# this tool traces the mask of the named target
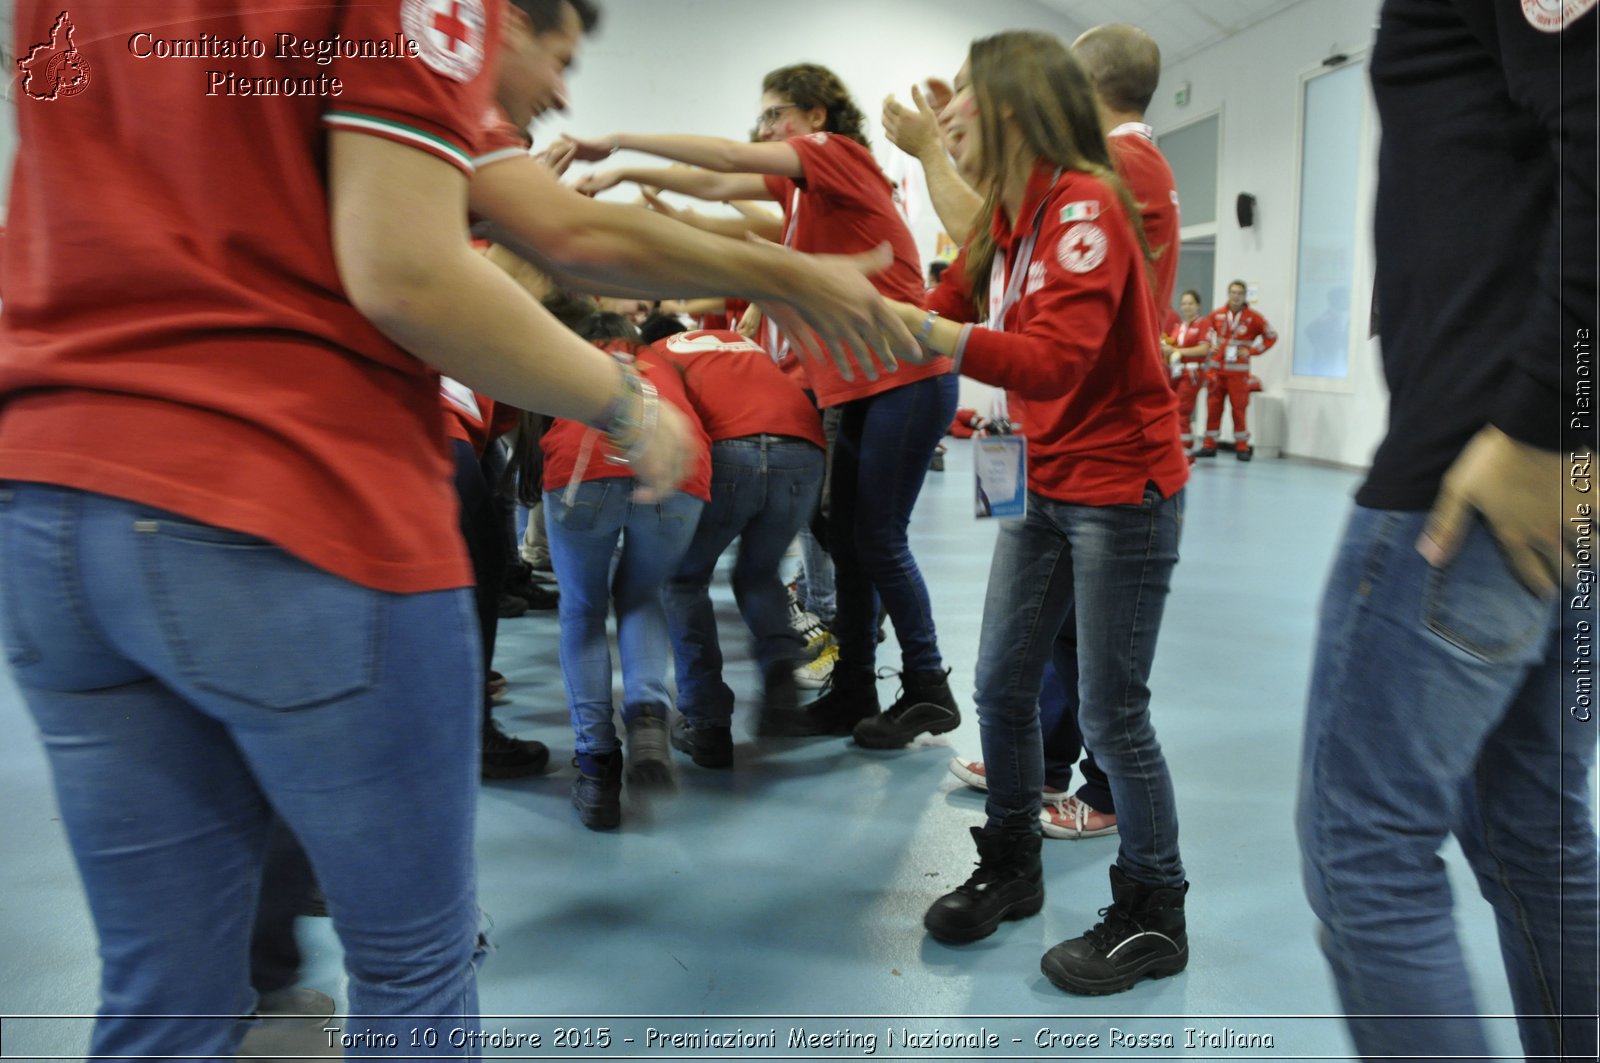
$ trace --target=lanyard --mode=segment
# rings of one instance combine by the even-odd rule
[[[997,331],[1004,331],[1005,321],[1011,310],[1020,302],[1042,226],[1042,220],[1050,198],[1047,192],[1041,199],[1030,223],[1030,231],[1018,251],[1016,268],[1008,269],[1005,255],[998,251],[992,264],[989,290],[990,312],[987,328]],[[1060,179],[1063,170],[1058,167],[1050,183],[1052,189]]]
[[[768,317],[764,323],[766,341],[765,345],[774,362],[781,362],[787,356],[789,349],[789,341],[781,337],[776,324]],[[798,186],[793,190],[790,204],[789,223],[783,236],[782,247],[793,249],[796,236],[801,203],[801,192]]]

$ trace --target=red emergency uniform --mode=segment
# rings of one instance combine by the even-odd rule
[[[1208,383],[1207,423],[1203,446],[1206,451],[1215,452],[1220,432],[1224,401],[1231,405],[1236,449],[1247,455],[1250,450],[1250,435],[1247,422],[1251,360],[1275,346],[1279,336],[1262,315],[1247,305],[1236,312],[1225,306],[1213,312],[1209,319],[1213,333],[1212,378]]]
[[[1179,355],[1179,363],[1172,366],[1173,384],[1178,397],[1178,413],[1180,437],[1186,451],[1193,448],[1193,418],[1200,390],[1206,384],[1210,373],[1209,366],[1216,346],[1210,317],[1201,316],[1188,323],[1180,322],[1170,336],[1171,345],[1180,350],[1196,347],[1204,343],[1211,346],[1207,351]]]

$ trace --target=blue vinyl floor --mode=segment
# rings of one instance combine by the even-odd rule
[[[680,760],[678,792],[645,803],[625,794],[623,829],[610,835],[583,830],[568,802],[572,743],[556,658],[553,614],[503,622],[497,667],[510,677],[513,702],[497,710],[510,731],[550,743],[557,768],[541,779],[483,786],[478,833],[482,899],[496,947],[480,973],[485,1029],[541,1034],[542,1048],[484,1053],[509,1058],[616,1058],[1343,1058],[1350,1051],[1301,889],[1291,813],[1317,599],[1356,475],[1289,461],[1202,463],[1190,483],[1183,549],[1152,680],[1155,722],[1175,778],[1188,874],[1189,970],[1108,999],[1064,996],[1038,972],[1043,950],[1086,929],[1109,899],[1107,876],[1117,839],[1045,842],[1048,899],[1043,916],[1005,925],[989,940],[956,949],[931,942],[920,925],[927,903],[966,878],[975,857],[966,828],[982,821],[982,799],[946,771],[952,754],[979,752],[970,696],[993,527],[971,518],[972,468],[968,444],[951,441],[947,472],[931,475],[912,524],[914,547],[930,583],[942,646],[967,718],[956,732],[887,754],[861,750],[842,738],[759,747],[748,737],[749,714],[736,715],[737,769],[711,773]],[[0,674],[0,1015],[80,1016],[0,1020],[0,1053],[7,1059],[67,1059],[84,1052],[97,975],[94,938],[50,793],[43,755],[14,687]],[[1488,910],[1453,846],[1448,852],[1463,938],[1485,1014],[1511,1011]],[[664,1031],[740,1030],[777,1036],[845,1033],[831,1048],[694,1052],[647,1045],[649,1026]],[[304,981],[345,1002],[339,947],[326,920],[301,920],[308,960]],[[720,573],[717,597],[731,684],[743,698],[758,689],[729,591]],[[1185,1027],[1271,1037],[1272,1048],[1185,1049]],[[555,1030],[610,1028],[611,1048],[559,1048]],[[1113,1030],[1173,1035],[1174,1050],[1141,1050],[1113,1043]],[[1038,1047],[1039,1034],[1097,1036],[1099,1048]],[[1495,1053],[1518,1053],[1511,1021],[1489,1024]],[[902,1032],[947,1034],[943,1048],[906,1050]],[[999,1043],[981,1050],[952,1042],[983,1030]],[[891,635],[879,663],[898,663]]]

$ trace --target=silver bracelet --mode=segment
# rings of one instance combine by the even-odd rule
[[[640,413],[637,421],[624,421],[617,433],[608,433],[608,440],[617,451],[606,456],[607,462],[614,465],[631,466],[641,458],[652,437],[659,422],[659,395],[655,386],[634,372],[630,378],[630,385],[637,386],[641,401]],[[623,433],[632,428],[632,441],[626,440]]]
[[[917,333],[917,338],[920,343],[926,345],[930,339],[935,323],[941,316],[937,310],[929,310],[926,315]]]

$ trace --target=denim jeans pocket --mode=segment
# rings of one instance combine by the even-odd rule
[[[576,532],[588,532],[594,530],[599,522],[599,514],[611,492],[613,485],[610,480],[589,481],[581,485],[570,505],[566,503],[563,492],[555,492],[552,496],[556,502],[549,514],[562,528]]]
[[[1534,594],[1519,581],[1489,531],[1480,521],[1470,531],[1457,555],[1446,568],[1426,572],[1422,606],[1424,623],[1432,633],[1460,652],[1489,665],[1529,664],[1539,658],[1553,603]]]
[[[308,708],[364,692],[379,680],[384,594],[315,568],[254,536],[162,515],[138,522],[145,579],[167,650],[181,678],[202,690],[243,703],[280,711]]]

